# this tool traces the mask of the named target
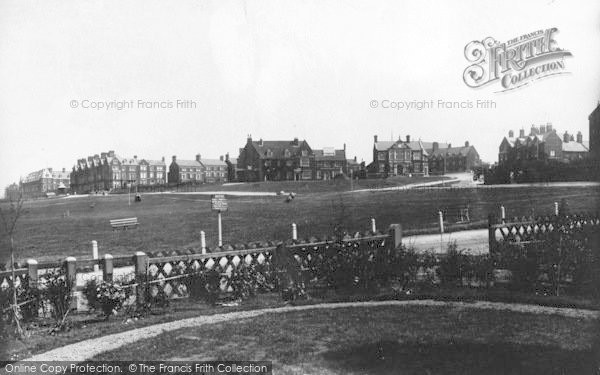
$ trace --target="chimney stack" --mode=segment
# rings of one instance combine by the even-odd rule
[[[406,138],[406,142],[409,143],[410,141],[410,135],[407,135]]]
[[[161,160],[163,161],[161,162],[165,162],[165,158],[163,155]]]
[[[172,162],[176,162],[176,155],[173,155],[172,158]]]
[[[551,132],[553,131],[552,124],[551,122],[547,122],[546,126],[546,130],[547,132]]]
[[[346,143],[344,143],[343,146],[343,150],[346,151]]]
[[[519,138],[525,138],[525,131],[522,127],[519,132]]]
[[[433,152],[437,151],[439,148],[439,143],[437,142],[433,142],[432,146]]]
[[[201,154],[196,154],[196,159],[195,160],[199,162],[200,162],[201,158]]]
[[[220,161],[224,161],[224,157],[222,154],[220,157]]]
[[[252,136],[249,134],[247,137],[247,143],[252,143]]]
[[[62,168],[62,172],[66,172],[66,169],[64,168]]]
[[[509,138],[513,138],[514,136],[514,132],[513,130],[509,130],[508,134]]]
[[[106,152],[102,152],[101,154],[101,158],[104,159],[107,157],[107,153]]]
[[[295,146],[298,146],[299,145],[299,141],[297,137],[296,136],[293,140],[292,144]],[[262,140],[261,141],[262,143]]]
[[[449,150],[452,146],[451,143],[448,143],[448,146],[447,146]]]
[[[565,131],[565,133],[563,135],[563,141],[564,143],[568,143],[570,138],[570,137],[567,131]]]
[[[378,136],[376,135],[374,135],[374,143],[377,143],[378,141]]]
[[[583,141],[582,139],[582,135],[581,131],[578,131],[577,136],[577,141],[578,143],[582,143]]]
[[[225,158],[226,161],[229,161],[229,153],[226,153]]]
[[[469,141],[465,141],[465,147],[469,147],[470,145]]]
[[[108,152],[108,156],[110,157],[114,157],[115,156],[115,152],[112,150]]]
[[[134,155],[134,159],[137,160],[137,155]]]
[[[354,156],[354,162],[357,162],[357,158],[358,157]]]
[[[546,133],[546,126],[544,125],[540,125],[540,134],[542,134]]]

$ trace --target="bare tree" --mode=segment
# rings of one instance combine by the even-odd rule
[[[16,325],[18,334],[23,337],[23,331],[20,324],[19,311],[15,281],[16,281],[15,272],[15,257],[14,236],[18,220],[24,213],[22,191],[16,201],[11,198],[8,207],[3,209],[0,205],[0,235],[3,241],[7,239],[10,255],[10,268],[11,272],[13,301],[12,307],[14,320]]]

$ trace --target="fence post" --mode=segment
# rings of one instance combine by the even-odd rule
[[[103,281],[108,282],[112,282],[113,280],[113,256],[110,254],[104,254],[103,265]]]
[[[505,212],[505,208],[504,206],[500,206],[501,210],[501,218],[502,222],[505,222],[505,217],[506,219]]]
[[[402,241],[402,228],[401,224],[391,224],[389,229],[389,233],[391,238],[393,249],[397,249],[401,247]]]
[[[206,254],[206,241],[205,232],[203,231],[200,232],[201,242],[201,252],[202,254]]]
[[[36,260],[32,259],[28,259],[27,262],[28,273],[29,285],[30,288],[37,288],[38,284],[38,263]]]
[[[294,223],[292,223],[292,240],[296,241],[297,239],[297,225]]]
[[[71,288],[71,299],[70,308],[77,308],[77,300],[74,293],[76,288],[76,258],[71,256],[65,259],[64,266],[66,274],[66,280],[68,284]]]
[[[147,268],[147,264],[148,256],[143,252],[138,251],[134,255],[134,261],[136,280],[137,285],[136,290],[136,301],[138,305],[144,303],[145,297],[145,293],[144,293],[146,285],[142,285],[146,282]]]
[[[558,202],[554,202],[554,212],[555,216],[558,216],[559,214],[559,207]]]
[[[441,211],[438,212],[439,218],[439,223],[440,233],[444,234],[443,212]]]
[[[93,240],[91,241],[92,245],[92,256],[94,260],[98,260],[98,244],[96,240]],[[95,272],[99,271],[99,267],[98,264],[94,264],[94,266],[93,268]]]
[[[495,215],[489,213],[488,218],[488,241],[489,253],[492,254],[495,250],[495,231],[494,224],[496,224],[496,220]]]
[[[371,218],[371,231],[374,233],[378,232],[377,231],[375,218]]]

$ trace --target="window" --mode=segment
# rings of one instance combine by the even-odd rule
[[[550,157],[555,157],[555,150],[550,150]]]
[[[307,158],[301,158],[300,161],[300,166],[303,167],[308,167],[310,166],[309,159]]]

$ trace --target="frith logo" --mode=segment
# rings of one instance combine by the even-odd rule
[[[466,45],[464,52],[466,59],[473,64],[466,68],[463,74],[463,79],[466,85],[473,88],[478,88],[494,82],[498,81],[502,88],[499,92],[515,89],[526,85],[536,80],[550,76],[568,73],[565,69],[564,57],[572,56],[571,52],[559,48],[553,36],[559,31],[556,27],[544,30],[538,30],[510,40],[504,43],[500,43],[491,37],[486,38],[481,41],[473,41]]]

